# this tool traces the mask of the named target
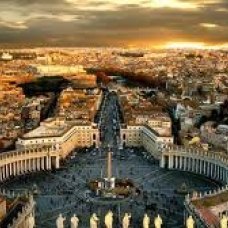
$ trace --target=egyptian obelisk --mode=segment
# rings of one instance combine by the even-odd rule
[[[110,150],[107,154],[107,163],[106,178],[104,178],[105,180],[105,189],[109,190],[115,188],[115,177],[112,176],[112,153]]]
[[[112,152],[110,151],[108,152],[107,161],[107,180],[108,178],[109,182],[112,177]]]

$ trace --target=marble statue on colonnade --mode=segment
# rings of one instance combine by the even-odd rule
[[[72,218],[71,216],[71,228],[78,228],[78,225],[79,221],[78,217],[74,214]]]
[[[161,218],[159,214],[155,219],[154,222],[155,228],[161,228],[161,226],[163,223]]]
[[[129,228],[130,222],[131,214],[125,213],[122,223],[122,227],[125,228]]]
[[[113,226],[113,215],[112,211],[108,211],[108,212],[105,216],[105,227],[108,228],[112,228]]]
[[[227,228],[228,226],[228,217],[225,215],[223,215],[221,220],[220,221],[220,228]]]
[[[57,228],[64,228],[64,221],[67,219],[61,215],[63,214],[59,214],[59,216],[56,221],[56,224]]]
[[[150,219],[148,215],[146,214],[144,214],[143,223],[143,228],[149,228],[150,226]]]
[[[96,214],[97,213],[93,213],[90,219],[90,228],[98,228],[98,225],[99,219]]]
[[[186,227],[189,228],[194,228],[194,225],[195,223],[192,217],[193,216],[189,216],[186,222]]]
[[[30,214],[27,221],[28,223],[28,228],[34,228],[35,226],[35,219],[33,215],[31,214]]]

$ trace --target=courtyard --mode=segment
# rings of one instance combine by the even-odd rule
[[[66,218],[66,227],[69,227],[69,222],[72,215],[75,214],[80,218],[80,227],[89,228],[89,219],[92,213],[97,213],[100,219],[100,227],[104,227],[104,215],[111,209],[114,214],[114,227],[121,227],[121,223],[124,213],[131,213],[132,217],[132,227],[142,227],[142,219],[145,212],[153,219],[159,213],[163,220],[164,227],[174,228],[183,227],[184,213],[184,208],[183,204],[184,198],[184,194],[178,191],[183,185],[187,188],[189,192],[198,191],[205,191],[217,188],[218,184],[202,177],[188,173],[175,171],[171,171],[160,169],[157,161],[152,158],[145,157],[142,152],[136,149],[125,149],[113,154],[113,175],[117,178],[128,178],[134,181],[135,185],[141,190],[139,196],[132,196],[128,198],[115,200],[97,198],[90,194],[88,186],[88,180],[106,176],[106,154],[108,152],[104,149],[92,149],[75,151],[65,162],[60,170],[31,174],[15,178],[4,183],[1,187],[15,192],[16,194],[30,191],[35,193],[36,209],[36,223],[39,228],[49,228],[55,227],[55,220],[61,212]]]

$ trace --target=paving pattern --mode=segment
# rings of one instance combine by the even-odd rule
[[[35,198],[37,205],[36,212],[37,226],[41,228],[43,227],[48,228],[55,227],[55,220],[60,212],[67,217],[67,223],[75,212],[80,217],[80,227],[89,227],[89,217],[94,211],[101,217],[101,227],[103,227],[104,215],[109,209],[113,210],[115,217],[115,226],[119,227],[120,222],[125,212],[131,213],[133,218],[132,223],[133,227],[140,227],[141,222],[143,215],[146,211],[153,218],[158,213],[161,215],[167,227],[182,227],[183,219],[183,202],[184,196],[176,193],[175,192],[184,182],[190,191],[197,190],[203,191],[216,188],[217,184],[192,174],[181,172],[164,170],[160,169],[156,161],[152,160],[148,161],[139,153],[130,150],[126,150],[121,152],[124,154],[121,158],[113,156],[113,173],[116,177],[133,179],[142,192],[139,196],[129,198],[122,200],[100,200],[86,195],[88,189],[87,184],[88,180],[99,177],[105,173],[105,151],[100,152],[88,151],[82,154],[78,154],[74,159],[68,161],[65,165],[65,169],[56,171],[37,174],[21,177],[16,180],[9,181],[5,183],[4,187],[18,192],[22,192],[26,190],[32,190],[36,184],[39,193]]]

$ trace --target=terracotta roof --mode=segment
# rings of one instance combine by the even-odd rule
[[[200,208],[202,209],[199,209],[199,212],[203,219],[209,226],[214,226],[212,227],[216,226],[215,227],[219,225],[219,218],[215,215],[208,209],[204,208]]]

